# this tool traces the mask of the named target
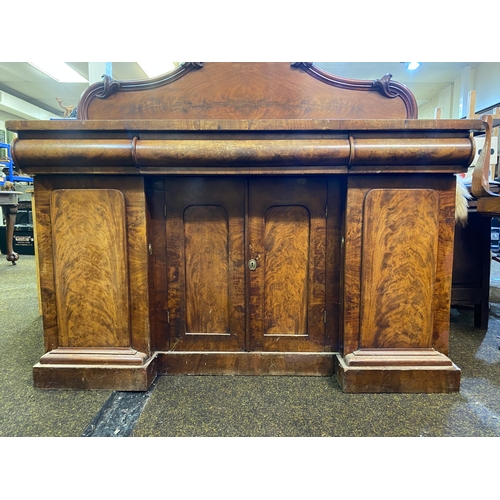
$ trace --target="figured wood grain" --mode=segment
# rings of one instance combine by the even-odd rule
[[[306,72],[303,67],[291,67],[290,63],[213,63],[204,63],[202,68],[187,73],[181,78],[162,85],[149,85],[143,80],[138,86],[132,82],[124,82],[114,87],[118,91],[98,100],[93,96],[89,99],[84,95],[78,109],[80,119],[193,119],[212,119],[216,118],[237,119],[302,118],[416,118],[416,109],[407,111],[405,102],[400,96],[386,97],[368,82],[361,86],[351,85],[335,86],[330,82],[315,78]],[[94,88],[89,88],[86,94],[94,92]]]
[[[229,333],[229,293],[230,285],[229,262],[229,225],[228,214],[223,206],[189,206],[184,212],[185,259],[186,287],[185,297],[186,305],[186,333]]]
[[[244,203],[245,181],[241,179],[223,179],[200,177],[185,178],[181,177],[165,179],[167,273],[170,350],[243,350],[245,346],[245,271],[244,248]]]
[[[357,176],[348,178],[345,224],[345,236],[343,276],[343,309],[342,330],[343,330],[341,351],[345,354],[351,353],[360,348],[361,287],[361,263],[362,255],[363,207],[366,193],[372,189],[425,189],[435,191],[438,196],[438,244],[436,262],[436,277],[434,286],[432,347],[446,356],[449,348],[449,324],[451,285],[451,278],[453,258],[454,213],[456,178],[452,175],[410,175],[390,176],[381,174],[376,176]]]
[[[17,154],[19,165],[26,165],[26,159],[35,165],[42,164],[67,167],[70,163],[73,167],[82,167],[96,165],[111,165],[115,167],[120,166],[133,165],[133,139],[90,139],[74,138],[74,139],[26,141],[20,142],[17,146]]]
[[[343,284],[342,291],[343,298],[342,319],[342,353],[348,353],[353,352],[359,348],[361,293],[361,261],[363,217],[363,207],[365,192],[363,178],[360,183],[357,178],[348,178],[347,195],[345,213],[345,236],[343,252],[342,280]]]
[[[60,337],[56,293],[59,285],[55,280],[51,211],[51,193],[58,189],[114,189],[118,184],[125,200],[127,231],[127,245],[130,301],[131,346],[141,352],[151,353],[149,313],[148,269],[146,229],[145,197],[143,179],[136,177],[126,176],[112,177],[103,175],[97,176],[36,176],[35,187],[37,194],[37,228],[38,246],[37,257],[39,261],[45,348],[45,353],[60,347]]]
[[[295,119],[291,118],[275,119],[198,119],[126,119],[93,119],[88,121],[72,120],[34,120],[6,121],[6,130],[17,131],[23,139],[39,139],[57,136],[61,138],[78,137],[87,140],[91,136],[125,138],[129,137],[131,132],[161,133],[171,131],[193,132],[206,131],[292,131],[296,132],[316,130],[345,132],[352,131],[370,131],[379,130],[384,133],[398,134],[412,132],[429,132],[437,137],[443,134],[452,134],[456,137],[466,137],[470,131],[484,131],[482,120],[446,119],[441,120],[427,119],[399,119],[378,117],[371,119]]]
[[[285,179],[249,179],[248,254],[248,258],[258,260],[257,270],[248,272],[249,292],[250,350],[277,351],[318,351],[331,350],[331,346],[325,345],[325,331],[324,316],[326,304],[326,220],[327,186],[325,178],[294,177]],[[289,256],[292,262],[285,262]],[[289,238],[294,231],[294,238]]]
[[[66,347],[125,347],[130,345],[129,301],[125,215],[125,203],[123,194],[116,190],[89,190],[65,189],[52,192],[50,209],[51,211],[55,280],[58,285],[56,292],[60,345]]]
[[[436,190],[439,194],[438,219],[439,226],[438,235],[438,256],[436,270],[435,293],[433,305],[433,313],[434,317],[432,347],[442,353],[448,356],[449,348],[450,318],[450,305],[452,284],[455,220],[455,200],[456,180],[454,176],[437,175],[427,180],[428,187]]]
[[[107,140],[93,139],[18,141],[16,147],[16,160],[21,168],[40,174],[40,169],[64,168],[70,161],[74,167],[90,170],[94,167],[118,169],[127,167],[150,168],[178,169],[194,163],[197,168],[244,167],[254,166],[259,168],[280,167],[336,167],[349,165],[355,172],[378,165],[390,171],[407,170],[409,166],[421,165],[450,170],[450,165],[461,165],[465,171],[473,157],[474,145],[470,137],[451,138],[416,135],[398,138],[377,137],[376,130],[366,138],[366,133],[334,134],[304,134],[300,137],[287,133],[278,134],[269,132],[264,136],[257,133],[221,134],[207,142],[208,134],[151,134],[149,139],[136,138]]]
[[[375,189],[368,192],[364,200],[361,293],[361,314],[360,347],[393,348],[431,347],[432,341],[434,287],[436,276],[438,237],[438,196],[435,191],[422,189]]]
[[[300,206],[269,207],[265,215],[264,244],[264,253],[262,265],[264,265],[264,334],[284,335],[288,334],[307,335],[308,287],[309,266],[310,216],[306,207]]]
[[[457,369],[450,377],[439,367],[430,374],[428,359],[416,354],[412,371],[400,369],[408,360],[388,356],[386,346],[426,346],[447,353],[453,241],[454,175],[465,170],[473,153],[469,131],[483,128],[480,120],[407,120],[409,101],[393,95],[395,87],[386,79],[368,87],[365,82],[337,82],[303,62],[292,67],[287,63],[208,63],[165,85],[147,82],[119,87],[115,81],[92,87],[79,110],[89,113],[89,120],[66,120],[31,123],[19,122],[19,139],[12,148],[16,164],[36,174],[37,215],[41,221],[39,246],[46,348],[58,361],[76,359],[75,366],[35,369],[35,381],[55,380],[57,387],[106,387],[122,379],[99,366],[90,371],[81,363],[90,357],[109,363],[108,349],[92,351],[92,336],[82,333],[81,344],[68,354],[68,336],[59,325],[70,320],[59,316],[60,303],[72,299],[60,277],[67,275],[56,266],[71,264],[79,254],[57,261],[60,243],[69,247],[68,236],[55,243],[52,235],[60,232],[51,210],[51,192],[60,189],[120,190],[125,201],[120,213],[127,232],[113,235],[125,241],[126,257],[121,265],[129,274],[125,282],[129,292],[130,346],[142,363],[150,352],[150,316],[155,328],[155,350],[168,344],[171,353],[182,349],[174,369],[204,373],[293,373],[294,355],[334,350],[336,309],[341,322],[340,333],[348,390],[427,390],[458,385]],[[293,206],[306,208],[310,215],[306,334],[266,334],[266,308],[287,316],[276,300],[266,307],[265,265],[253,272],[246,269],[248,259],[260,254],[265,263],[266,244],[274,267],[283,268],[273,237],[282,231],[273,214],[266,229],[266,210]],[[186,208],[203,211],[209,206],[225,208],[228,221],[227,267],[229,335],[202,332],[192,336],[187,330],[186,291],[194,299],[193,276],[202,263],[198,255],[186,269]],[[144,177],[157,177],[167,185],[163,201],[156,185],[152,202],[146,207]],[[344,361],[360,344],[375,353],[349,367]],[[396,193],[407,190],[434,193],[426,202],[417,195],[408,203]],[[205,237],[191,227],[191,218],[187,231],[197,241],[187,249],[208,247]],[[98,291],[105,299],[105,309],[112,294],[105,286]],[[263,360],[262,352],[243,353],[245,349],[264,350],[274,356]],[[298,281],[297,270],[289,269],[283,274]],[[167,206],[167,220],[161,221],[162,200]],[[385,196],[368,195],[373,189],[387,191]],[[426,284],[432,282],[432,259],[435,271],[433,293]],[[223,261],[226,257],[217,239],[217,253]],[[282,287],[278,302],[287,302],[287,295]],[[307,372],[305,365],[297,362],[298,374]],[[130,381],[117,388],[136,388]],[[312,357],[314,366],[323,366],[320,359]],[[123,338],[109,339],[120,347]],[[329,204],[329,218],[325,218],[325,204]],[[91,227],[92,235],[99,235],[99,228]],[[86,246],[90,235],[80,238]],[[245,326],[250,336],[245,344]]]
[[[354,132],[352,142],[352,148],[350,164],[357,167],[381,163],[387,163],[392,166],[425,165],[446,165],[452,163],[465,165],[470,163],[474,156],[474,146],[473,141],[470,137],[456,138],[432,138],[428,137],[422,138],[415,137],[409,138],[376,137],[370,138],[363,137],[362,133],[359,138]]]
[[[231,136],[221,140],[212,140],[208,143],[202,138],[195,141],[183,136],[180,140],[138,140],[135,155],[137,164],[141,166],[153,167],[157,166],[178,167],[193,162],[199,167],[230,166],[263,166],[267,165],[284,166],[320,165],[325,166],[345,165],[349,159],[350,149],[347,137],[340,139],[336,137],[328,138],[321,138],[311,137],[306,140],[293,137],[282,137],[275,141],[271,136],[263,140],[259,137],[250,138],[240,137],[235,140]]]
[[[37,223],[37,246],[36,257],[38,261],[39,271],[40,289],[44,334],[44,351],[47,352],[57,348],[59,344],[59,331],[57,322],[56,287],[54,276],[52,229],[50,209],[51,184],[50,179],[42,176],[34,178],[34,187],[36,191],[36,202],[35,206]]]

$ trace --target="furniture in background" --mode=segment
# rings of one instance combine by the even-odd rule
[[[10,190],[8,191],[0,191],[0,205],[2,209],[2,214],[5,220],[6,255],[6,259],[14,265],[19,258],[19,254],[14,251],[13,241],[15,225],[18,209],[18,195],[22,193]]]
[[[472,181],[470,189],[474,198],[469,201],[469,213],[468,222],[466,227],[456,227],[452,295],[452,305],[474,305],[474,323],[477,328],[488,329],[489,307],[491,252],[491,218],[500,216],[500,206],[499,187],[498,183],[492,180],[497,161],[492,162],[490,155],[492,137],[494,129],[498,138],[498,127],[500,123],[500,115],[493,109],[493,113],[480,117],[485,123],[483,154],[479,157],[472,173]],[[475,117],[473,113],[475,98],[475,91],[470,91],[469,100],[471,104],[469,115]]]
[[[5,229],[2,225],[2,230],[6,233],[1,235],[5,237],[5,247],[6,259],[14,265],[19,258],[19,253],[23,253],[24,247],[30,247],[34,253],[33,237],[26,234],[20,234],[23,228],[18,228],[17,233],[18,239],[16,239],[16,222],[20,214],[27,210],[23,203],[19,201],[19,197],[24,195],[24,191],[15,191],[15,182],[31,182],[34,180],[28,176],[24,176],[15,175],[11,151],[11,145],[4,143],[0,143],[0,170],[6,171],[0,180],[0,203],[5,221]],[[10,183],[10,187],[6,189],[6,183]],[[21,251],[18,250],[20,245]]]
[[[491,227],[490,218],[485,217],[473,208],[468,213],[468,222],[466,226],[457,225],[455,229],[451,305],[456,306],[474,306],[474,325],[478,328],[487,330],[489,322],[489,309],[490,275],[491,256],[490,243]]]
[[[468,203],[468,220],[465,226],[457,225],[455,232],[453,271],[451,302],[453,306],[474,306],[474,326],[486,330],[489,322],[490,269],[492,256],[491,249],[491,219],[495,215],[477,210],[477,199],[473,197]],[[472,192],[472,177],[477,161],[481,159],[480,171],[487,170],[484,182],[488,182],[488,190],[495,193],[499,193],[499,184],[495,181],[498,158],[498,151],[491,147],[494,138],[498,145],[498,125],[500,125],[500,114],[494,109],[489,116],[491,120],[488,137],[488,127],[474,135],[476,150],[475,157],[467,173],[461,174],[468,189]],[[473,89],[468,95],[468,106],[467,119],[473,119],[479,118],[475,113],[476,93]],[[441,108],[435,108],[435,118],[439,119],[441,115]],[[487,155],[490,148],[491,155]]]
[[[11,145],[4,143],[0,143],[0,169],[6,169],[5,178],[0,183],[2,186],[6,180],[12,183],[16,182],[33,182],[32,178],[28,176],[20,175],[15,175],[14,163],[12,160],[11,149]],[[2,154],[2,150],[6,153]]]
[[[109,77],[89,87],[78,104],[78,120],[6,122],[7,128],[19,134],[12,148],[16,165],[34,176],[45,352],[33,372],[35,385],[40,388],[146,390],[157,375],[184,374],[335,375],[344,392],[447,392],[459,390],[460,369],[447,357],[452,274],[456,173],[465,172],[475,152],[470,132],[484,129],[481,120],[417,120],[416,100],[408,89],[387,76],[373,82],[344,79],[326,73],[309,63],[184,63],[174,71],[151,80],[113,82]]]
[[[474,326],[486,330],[488,326],[490,290],[490,273],[492,254],[492,218],[495,217],[495,212],[478,210],[477,199],[473,197],[469,202],[468,219],[466,226],[458,225],[455,230],[455,248],[453,258],[453,276],[451,298],[452,306],[474,306]],[[489,124],[486,129],[474,135],[474,141],[476,148],[475,157],[467,173],[460,174],[469,190],[472,191],[472,179],[477,161],[481,160],[479,167],[479,177],[483,177],[484,170],[484,184],[488,183],[487,191],[494,193],[499,193],[499,184],[495,180],[498,161],[498,133],[500,122],[500,115],[497,109],[493,109],[492,113],[488,115]],[[468,95],[468,104],[467,119],[481,118],[475,114],[476,102],[476,92],[472,89]],[[435,108],[435,118],[441,118],[441,108]],[[475,193],[479,196],[483,196],[481,189],[476,187]],[[478,176],[476,172],[476,186],[478,182]],[[496,147],[492,147],[494,139]],[[488,156],[488,148],[492,154]]]

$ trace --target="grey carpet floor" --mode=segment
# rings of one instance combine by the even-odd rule
[[[452,309],[451,322],[450,357],[462,370],[461,391],[454,394],[370,394],[348,395],[341,392],[334,378],[308,377],[227,377],[169,376],[158,378],[152,390],[135,397],[112,391],[66,391],[38,390],[33,388],[32,367],[43,353],[42,321],[38,313],[35,262],[33,256],[22,256],[15,267],[0,258],[0,309],[1,321],[0,346],[0,436],[79,436],[83,435],[153,437],[198,436],[309,437],[332,436],[427,436],[500,436],[500,265],[494,262],[492,277],[492,300],[489,329],[485,332],[474,328],[472,310]],[[119,412],[128,418],[126,425],[101,425],[101,434],[91,434],[104,415]]]
[[[33,388],[32,368],[43,353],[43,333],[42,320],[38,312],[38,302],[35,261],[33,256],[23,254],[15,267],[7,262],[4,255],[0,255],[0,323],[1,327],[0,340],[0,436],[79,436],[107,400],[112,391],[91,391],[87,392],[69,391],[45,391]]]

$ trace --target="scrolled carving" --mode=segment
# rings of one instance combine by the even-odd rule
[[[103,82],[94,84],[88,87],[81,97],[77,114],[77,119],[84,120],[89,119],[88,112],[89,105],[94,98],[104,99],[117,92],[125,92],[156,88],[170,83],[180,78],[191,71],[203,68],[203,62],[183,62],[173,70],[167,73],[154,78],[139,80],[130,80],[116,81],[106,75],[103,75]]]
[[[398,98],[402,99],[405,105],[407,113],[406,118],[415,119],[418,117],[418,109],[416,101],[413,95],[409,89],[399,82],[391,81],[392,75],[388,73],[380,79],[375,81],[351,79],[330,74],[317,67],[312,63],[295,62],[297,63],[291,63],[291,67],[299,68],[318,80],[329,85],[348,90],[371,91],[375,91],[388,98]]]
[[[391,87],[391,83],[392,74],[388,73],[381,78],[376,80],[372,83],[372,87],[377,90],[386,97],[393,98],[397,97],[399,94],[396,92],[392,92]]]
[[[406,119],[417,119],[418,110],[415,98],[409,89],[397,82],[391,80],[391,75],[387,75],[379,80],[358,80],[341,77],[330,74],[320,69],[310,62],[293,62],[291,63],[279,63],[288,66],[295,75],[290,75],[293,79],[298,73],[304,72],[324,84],[347,90],[360,91],[366,91],[380,94],[384,97],[403,101],[406,109]],[[95,99],[103,100],[112,94],[145,90],[151,90],[174,82],[193,71],[197,72],[210,64],[199,62],[183,62],[171,71],[151,79],[115,81],[108,77],[103,77],[105,82],[92,85],[82,95],[78,107],[77,118],[81,120],[93,119],[93,112],[89,112],[91,102]],[[93,109],[99,109],[98,104]],[[231,63],[227,63],[229,68]]]
[[[203,62],[183,62],[182,61],[181,66],[186,68],[191,67],[194,69],[199,69],[203,68]]]
[[[119,90],[121,86],[120,82],[114,80],[107,74],[102,75],[103,81],[103,90],[101,94],[96,94],[95,97],[102,99],[106,98],[110,95]]]
[[[293,67],[297,68],[302,66],[308,68],[306,67],[311,67],[313,66],[313,62],[292,62],[291,65],[291,67]]]

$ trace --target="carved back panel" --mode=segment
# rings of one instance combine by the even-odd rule
[[[153,79],[130,81],[114,81],[105,76],[103,82],[92,85],[82,95],[78,108],[78,118],[82,120],[105,119],[330,119],[350,119],[417,118],[417,105],[414,97],[404,85],[391,81],[391,75],[386,75],[379,80],[369,81],[346,79],[329,74],[308,63],[183,63],[179,67],[169,73]]]

